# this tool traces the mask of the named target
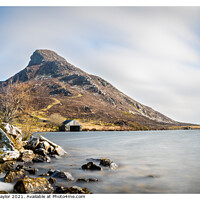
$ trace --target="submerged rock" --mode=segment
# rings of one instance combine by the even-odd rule
[[[52,175],[52,177],[57,178],[61,178],[65,179],[69,181],[73,181],[74,179],[72,175],[68,172],[64,172],[59,170],[58,170],[54,171],[54,173]]]
[[[83,165],[82,168],[84,170],[101,170],[103,169],[92,162],[88,162],[88,163]]]
[[[118,168],[118,165],[109,159],[105,158],[100,160],[100,165],[111,168],[112,170],[113,168],[113,170]]]
[[[47,179],[43,177],[39,177],[41,178],[25,178],[20,180],[15,184],[14,188],[14,192],[18,193],[31,194],[52,194],[54,190],[53,188]]]
[[[148,175],[145,177],[152,178],[159,178],[161,176],[157,175],[151,174],[149,175]]]
[[[57,187],[55,191],[55,193],[64,194],[91,194],[91,192],[86,188],[82,188],[77,186],[69,187],[64,187],[60,186],[62,187]]]
[[[23,169],[19,170],[12,170],[7,172],[4,178],[4,182],[9,183],[10,183],[17,180],[25,177],[26,175],[25,170]]]
[[[50,175],[51,175],[57,170],[53,169],[49,169],[47,173]]]
[[[47,177],[51,175],[47,173],[46,174],[44,173],[42,174],[41,174],[38,176]]]
[[[36,175],[38,171],[38,169],[37,168],[27,167],[26,166],[25,171],[26,171],[30,174]]]
[[[98,179],[94,178],[88,178],[90,179],[84,178],[80,178],[75,181],[77,182],[98,182]]]

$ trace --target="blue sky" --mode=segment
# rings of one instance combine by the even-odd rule
[[[119,89],[134,99],[157,110],[162,113],[178,121],[200,123],[200,108],[199,104],[200,98],[200,28],[199,24],[200,18],[200,8],[196,7],[0,7],[0,25],[1,29],[0,34],[0,65],[1,71],[0,76],[0,80],[4,80],[18,72],[27,66],[31,55],[36,49],[50,49],[55,51],[76,66],[89,73],[100,76],[110,82]]]

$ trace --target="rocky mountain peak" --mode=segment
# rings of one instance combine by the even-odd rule
[[[38,50],[37,50],[32,54],[31,59],[28,65],[29,66],[35,65],[39,65],[44,62],[54,62],[56,61],[60,63],[66,64],[67,62],[64,58],[60,56],[56,53],[53,51],[45,49],[40,49]]]

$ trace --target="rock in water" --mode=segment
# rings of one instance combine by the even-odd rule
[[[15,184],[14,188],[14,192],[18,193],[31,194],[52,194],[54,190],[53,188],[47,179],[43,177],[39,177],[41,178],[25,178],[20,180]]]
[[[50,184],[55,184],[56,183],[56,179],[52,177],[50,177],[48,181],[49,181]]]
[[[83,165],[82,168],[82,169],[87,170],[99,170],[99,171],[103,169],[92,162],[90,162],[88,163]]]
[[[89,192],[87,188],[81,188],[77,186],[72,186],[74,187],[63,188],[65,187],[59,187],[56,189],[56,193],[63,194],[91,194],[90,190]]]
[[[41,140],[39,141],[46,141],[47,142],[54,148],[53,153],[54,153],[59,156],[66,156],[67,154],[67,153],[63,148],[58,145],[54,143],[42,136],[41,135],[39,139]]]
[[[73,181],[74,179],[72,175],[68,172],[65,172],[57,170],[52,174],[52,177],[57,178],[61,178],[65,179],[69,181]]]
[[[26,175],[25,170],[23,169],[19,170],[14,170],[8,171],[4,178],[4,182],[9,183],[10,183],[17,180],[25,177]]]
[[[118,168],[118,165],[109,159],[105,158],[100,160],[100,165],[107,167],[109,167],[110,169],[114,169],[113,170]]]
[[[90,179],[84,178],[80,178],[75,181],[77,182],[98,182],[98,179],[94,178],[88,178]]]
[[[33,162],[51,162],[51,158],[49,156],[45,156],[37,154],[35,154],[35,156],[33,160]]]

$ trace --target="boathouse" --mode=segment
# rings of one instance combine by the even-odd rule
[[[83,130],[82,129],[81,123],[80,125],[77,121],[73,120],[66,120],[66,122],[65,120],[59,128],[60,131],[73,132],[73,131],[76,132]]]

